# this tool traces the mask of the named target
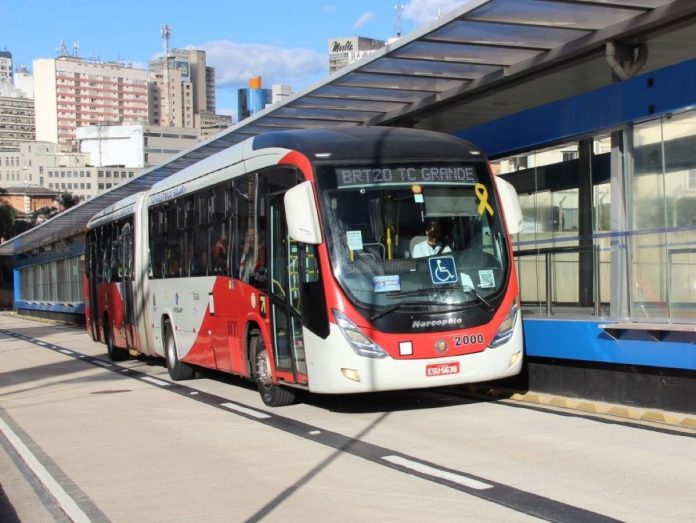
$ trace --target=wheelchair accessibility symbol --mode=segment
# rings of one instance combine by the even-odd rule
[[[443,257],[436,257],[428,259],[431,278],[432,283],[436,285],[441,284],[456,283],[458,279],[454,258],[451,256],[445,256]]]

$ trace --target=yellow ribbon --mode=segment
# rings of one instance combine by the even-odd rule
[[[488,202],[488,192],[485,186],[480,183],[475,183],[475,194],[479,200],[478,211],[479,215],[483,214],[484,210],[488,212],[492,217],[494,213],[494,210]]]

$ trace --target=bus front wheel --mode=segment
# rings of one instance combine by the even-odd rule
[[[288,389],[280,386],[272,382],[271,366],[267,350],[263,339],[259,333],[252,337],[250,345],[251,353],[253,355],[254,369],[254,378],[257,384],[258,390],[265,405],[272,407],[277,407],[289,405],[295,402],[295,393]]]
[[[195,374],[195,369],[191,366],[185,363],[181,362],[178,358],[176,347],[176,342],[172,330],[171,325],[167,322],[165,326],[165,356],[168,372],[172,380],[177,381],[192,379]]]

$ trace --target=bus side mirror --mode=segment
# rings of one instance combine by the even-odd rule
[[[517,193],[512,185],[498,176],[494,176],[495,181],[507,224],[509,234],[512,235],[522,232],[524,228],[524,220]]]
[[[314,194],[311,182],[305,181],[290,189],[286,193],[284,197],[285,209],[285,214],[290,238],[298,242],[310,244],[320,244],[322,240]]]

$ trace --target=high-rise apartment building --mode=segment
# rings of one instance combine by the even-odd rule
[[[227,117],[215,114],[215,69],[206,65],[206,51],[192,49],[171,49],[167,60],[162,56],[150,62],[149,85],[150,106],[149,123],[153,125],[195,128],[206,135],[208,125],[214,121],[216,126],[221,125],[228,121]]]
[[[238,117],[240,121],[264,109],[267,104],[271,103],[272,95],[272,90],[262,88],[262,76],[251,77],[248,83],[248,88],[238,89]]]
[[[16,96],[0,96],[0,151],[15,151],[19,149],[20,142],[32,141],[35,140],[35,121],[34,100]]]
[[[5,50],[6,51],[0,51],[0,83],[6,83],[13,84],[13,74],[12,55],[9,51]]]
[[[112,123],[146,123],[148,118],[147,72],[121,63],[93,61],[69,56],[62,56],[55,59],[38,59],[33,62],[35,92],[40,94],[35,100],[36,120],[36,140],[57,143],[76,149],[76,129],[82,126]]]
[[[372,53],[385,46],[385,41],[356,36],[350,37],[334,38],[328,41],[329,63],[329,74],[333,73],[349,64],[354,62]]]

